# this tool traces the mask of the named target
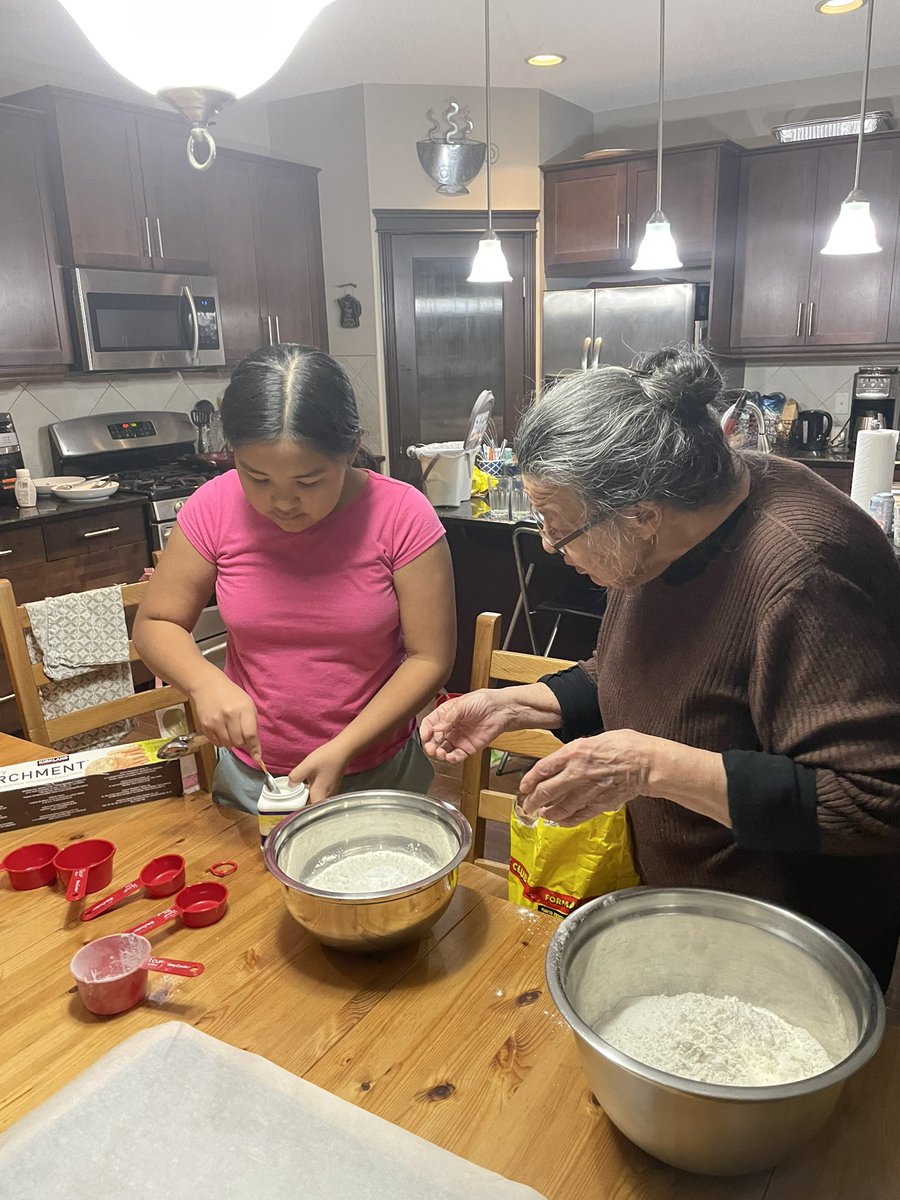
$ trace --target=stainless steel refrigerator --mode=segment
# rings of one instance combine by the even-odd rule
[[[709,287],[705,284],[632,285],[543,292],[542,375],[545,381],[566,373],[603,365],[629,366],[637,354],[679,344],[702,344],[707,336]]]

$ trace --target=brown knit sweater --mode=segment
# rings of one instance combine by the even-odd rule
[[[763,751],[815,770],[799,772],[809,781],[809,819],[818,852],[802,853],[779,843],[778,820],[771,821],[771,845],[741,846],[742,809],[755,804],[752,784],[745,796],[729,769],[729,798],[735,831],[666,800],[640,797],[628,805],[638,865],[643,882],[653,885],[694,885],[733,890],[781,903],[810,915],[840,934],[872,962],[890,955],[900,929],[900,570],[889,541],[866,513],[806,467],[789,461],[751,456],[751,496],[720,547],[692,578],[679,580],[677,569],[631,593],[611,591],[595,654],[583,667],[596,680],[603,728],[628,728],[713,751]],[[777,760],[751,756],[763,771]],[[769,822],[764,798],[756,814]]]

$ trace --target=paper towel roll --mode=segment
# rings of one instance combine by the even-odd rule
[[[851,499],[868,512],[870,498],[878,492],[890,492],[892,487],[897,444],[900,433],[896,430],[864,430],[859,432],[856,443],[851,483]]]

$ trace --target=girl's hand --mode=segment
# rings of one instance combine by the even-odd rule
[[[245,692],[219,671],[215,671],[203,685],[193,691],[192,696],[200,728],[213,745],[228,748],[237,747],[244,750],[256,761],[261,753],[255,704]]]
[[[649,794],[649,783],[657,747],[668,744],[659,739],[629,730],[617,730],[573,741],[538,762],[522,779],[519,790],[525,798],[521,807],[528,816],[538,815],[563,826],[577,825],[601,813],[615,811],[637,796]]]
[[[301,781],[306,781],[309,788],[309,804],[318,803],[336,794],[340,787],[349,759],[345,750],[333,739],[314,750],[290,772],[289,781],[292,787]]]
[[[437,706],[422,722],[420,731],[423,747],[429,755],[442,761],[459,763],[471,754],[486,747],[492,740],[509,727],[510,710],[504,701],[502,689],[480,689]]]

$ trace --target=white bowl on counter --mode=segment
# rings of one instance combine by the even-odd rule
[[[55,499],[76,503],[95,503],[109,498],[115,494],[119,487],[119,482],[109,482],[99,486],[93,486],[88,479],[77,484],[66,484],[54,486],[50,492]]]
[[[51,496],[54,488],[63,485],[75,485],[85,482],[85,477],[77,476],[55,476],[53,477],[35,478],[33,480],[36,490],[38,496],[47,497]]]

